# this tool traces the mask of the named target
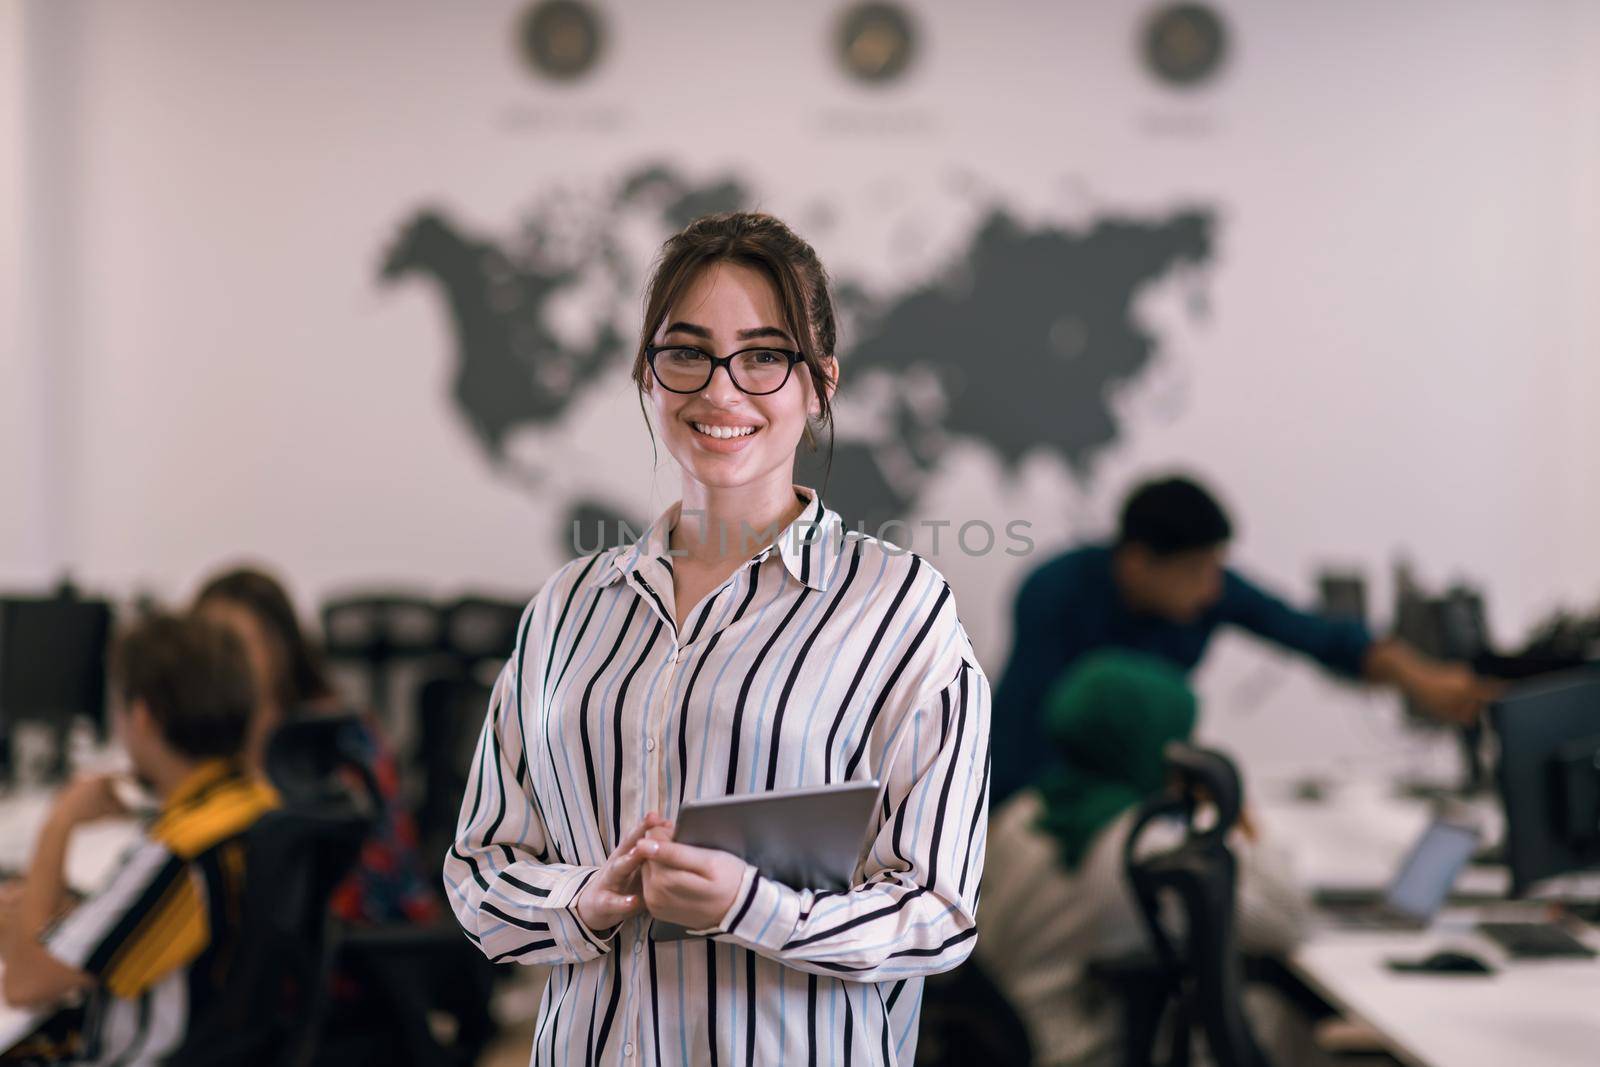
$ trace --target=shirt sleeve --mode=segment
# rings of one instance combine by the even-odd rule
[[[1004,803],[1014,792],[1032,783],[1051,749],[1043,736],[1041,706],[1046,691],[1066,666],[1069,655],[1068,640],[1062,618],[1071,598],[1060,575],[1061,560],[1031,574],[1019,590],[1013,610],[1012,650],[994,693],[993,733],[994,771],[992,798],[996,805]]]
[[[115,996],[127,998],[141,994],[177,968],[189,965],[206,948],[209,938],[205,899],[196,869],[157,842],[146,842],[130,855],[104,890],[82,903],[46,936],[43,947],[62,963],[93,976]]]
[[[872,846],[850,890],[795,890],[750,867],[728,913],[708,934],[800,970],[863,982],[927,975],[955,968],[970,954],[977,933],[976,916],[987,829],[989,717],[989,686],[971,653],[963,631],[954,640],[967,649],[948,674],[887,722],[898,727],[879,776],[886,784]],[[944,604],[948,625],[959,627],[952,604]],[[927,643],[940,644],[937,627]]]
[[[574,907],[578,893],[599,868],[551,860],[545,821],[528,775],[522,722],[531,712],[521,701],[539,687],[523,685],[517,653],[497,679],[466,788],[456,837],[445,858],[443,875],[448,900],[467,937],[493,962],[551,965],[595,959],[610,949],[616,930],[602,935],[581,922]],[[519,649],[523,649],[532,619],[525,619]]]
[[[1366,655],[1372,643],[1370,632],[1361,622],[1347,620],[1334,620],[1297,610],[1230,570],[1226,575],[1223,602],[1224,621],[1234,623],[1272,642],[1314,658],[1326,668],[1347,677],[1358,678],[1363,674]]]

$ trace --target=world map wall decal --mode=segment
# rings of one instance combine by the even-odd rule
[[[1139,291],[1179,270],[1200,271],[1212,265],[1215,219],[1212,209],[1188,206],[1151,218],[1104,216],[1079,229],[1025,224],[1003,205],[986,208],[945,271],[871,299],[849,274],[834,274],[847,323],[839,357],[850,381],[840,403],[869,403],[874,417],[848,420],[853,429],[837,435],[824,498],[852,524],[876,525],[912,514],[949,448],[961,441],[988,449],[1010,473],[1035,449],[1048,450],[1085,479],[1096,456],[1124,433],[1113,408],[1114,393],[1148,372],[1159,343],[1137,320],[1133,307]],[[514,434],[557,430],[589,390],[618,387],[633,355],[647,247],[642,254],[617,235],[643,233],[656,243],[698,215],[759,204],[747,185],[733,176],[696,183],[667,165],[651,163],[626,174],[604,193],[578,202],[561,194],[535,206],[518,232],[495,237],[472,232],[439,207],[421,208],[399,225],[378,272],[384,285],[420,275],[442,296],[454,341],[448,403],[490,464],[512,482],[543,493],[542,468],[565,462],[557,448],[531,461],[507,446]],[[619,510],[584,493],[558,502],[568,515],[596,519]],[[801,483],[822,486],[824,453],[802,451]],[[577,340],[570,325],[574,305],[585,310]]]

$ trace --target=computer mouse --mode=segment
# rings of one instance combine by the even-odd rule
[[[1434,973],[1463,973],[1486,974],[1493,973],[1493,969],[1479,957],[1470,953],[1456,950],[1440,950],[1419,961],[1418,970]]]
[[[1293,783],[1293,794],[1296,800],[1305,803],[1319,803],[1327,799],[1327,787],[1323,780],[1316,778],[1306,778]]]

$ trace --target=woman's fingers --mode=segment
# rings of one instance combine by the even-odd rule
[[[659,840],[652,837],[640,843],[637,849],[645,858],[674,868],[704,875],[708,874],[710,869],[709,850],[670,841]]]
[[[578,897],[577,910],[580,920],[595,930],[605,930],[638,914],[644,908],[641,893],[617,893],[597,881],[590,883]]]
[[[654,812],[642,822],[630,829],[613,851],[613,856],[625,853],[633,847],[645,834],[653,824]]]
[[[626,853],[614,858],[610,865],[611,873],[615,882],[619,884],[627,882],[636,874],[646,858],[636,846]]]
[[[597,918],[597,929],[604,929],[630,918],[642,908],[642,901],[638,894],[619,894],[603,889],[597,889],[593,903],[594,907],[593,913]]]
[[[613,851],[612,857],[625,853],[646,836],[665,831],[669,838],[671,834],[672,823],[664,819],[655,812],[651,812],[625,835]]]

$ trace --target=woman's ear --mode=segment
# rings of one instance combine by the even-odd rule
[[[824,387],[830,403],[837,390],[839,372],[838,361],[834,356],[830,355],[819,358],[819,363],[828,382]],[[821,404],[814,388],[808,411],[813,418],[821,415]]]

